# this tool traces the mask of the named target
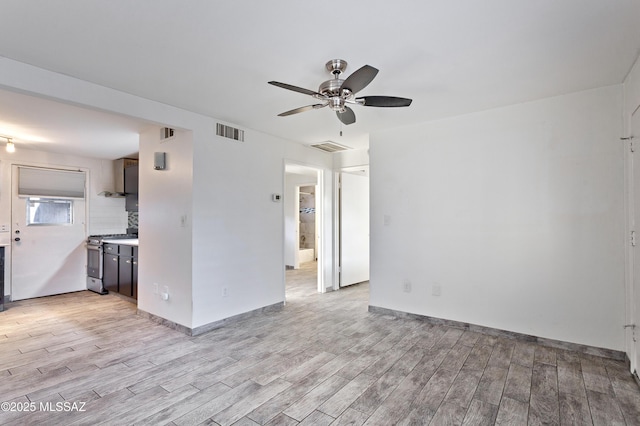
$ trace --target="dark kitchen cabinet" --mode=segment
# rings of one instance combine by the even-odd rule
[[[122,244],[104,244],[104,258],[103,281],[105,287],[108,291],[118,293],[131,298],[137,299],[137,259],[138,247]]]
[[[124,181],[125,203],[125,207],[126,211],[133,212],[138,212],[138,183],[139,169],[138,165],[132,165],[125,168],[124,171]]]
[[[103,270],[103,284],[106,290],[110,292],[118,292],[119,272],[119,258],[117,254],[107,253],[105,248],[104,258],[103,263],[104,263]],[[111,244],[110,246],[115,246]]]
[[[132,297],[137,300],[138,275],[138,247],[134,245],[133,249],[132,266],[132,293],[133,293]]]
[[[139,166],[137,165],[130,165],[124,169],[124,192],[127,194],[138,194]]]
[[[138,194],[125,194],[125,210],[129,212],[137,212],[139,211],[138,206]]]
[[[118,276],[118,291],[119,293],[129,297],[133,297],[132,280],[132,246],[121,245],[119,253]]]

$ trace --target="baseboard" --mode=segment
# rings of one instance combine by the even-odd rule
[[[398,311],[390,309],[369,305],[369,312],[382,315],[390,315],[398,318],[424,321],[434,325],[441,325],[466,330],[477,332],[494,336],[533,343],[540,345],[557,349],[563,349],[615,360],[624,361],[626,356],[625,352],[585,345],[551,339],[488,327],[456,321]]]
[[[137,315],[156,323],[190,336],[192,335],[191,332],[192,329],[183,325],[179,324],[156,315],[137,308]]]
[[[172,329],[183,333],[189,336],[197,336],[218,328],[232,324],[267,312],[271,312],[279,310],[283,308],[285,302],[278,302],[278,303],[270,305],[247,312],[236,315],[220,320],[194,328],[190,328],[142,310],[138,309],[137,313],[142,317],[146,318],[152,321]]]

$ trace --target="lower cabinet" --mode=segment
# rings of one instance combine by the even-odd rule
[[[119,265],[118,269],[119,285],[119,293],[129,297],[133,297],[132,284],[132,247],[130,246],[121,245],[119,253]]]
[[[138,275],[138,247],[134,245],[133,249],[132,266],[132,297],[137,300]]]
[[[116,254],[108,254],[106,250],[104,256],[104,269],[103,282],[106,289],[111,292],[116,292],[131,298],[137,299],[137,247],[121,244],[109,244],[112,249],[108,252]]]
[[[106,290],[110,292],[118,292],[118,270],[119,258],[117,254],[109,254],[105,253],[103,261],[104,266],[103,269],[103,284]]]

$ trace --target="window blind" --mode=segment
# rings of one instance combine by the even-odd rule
[[[85,172],[79,171],[72,171],[25,167],[18,167],[18,192],[19,196],[42,196],[46,197],[85,198]]]

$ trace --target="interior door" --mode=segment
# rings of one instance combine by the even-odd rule
[[[369,280],[369,178],[366,176],[342,172],[341,176],[340,201],[340,286],[342,287]]]
[[[19,166],[13,165],[12,170],[12,205],[11,296],[12,301],[83,290],[86,289],[86,259],[85,202],[83,198],[52,196],[25,196],[19,194]]]
[[[632,249],[633,281],[632,295],[633,299],[632,304],[632,324],[635,324],[634,334],[635,364],[631,367],[637,371],[640,366],[640,261],[640,167],[640,107],[635,110],[632,117],[631,135],[635,136],[631,141],[634,147],[634,153],[631,157],[631,187],[632,198],[631,202],[632,210],[632,229],[635,233],[635,245]]]

